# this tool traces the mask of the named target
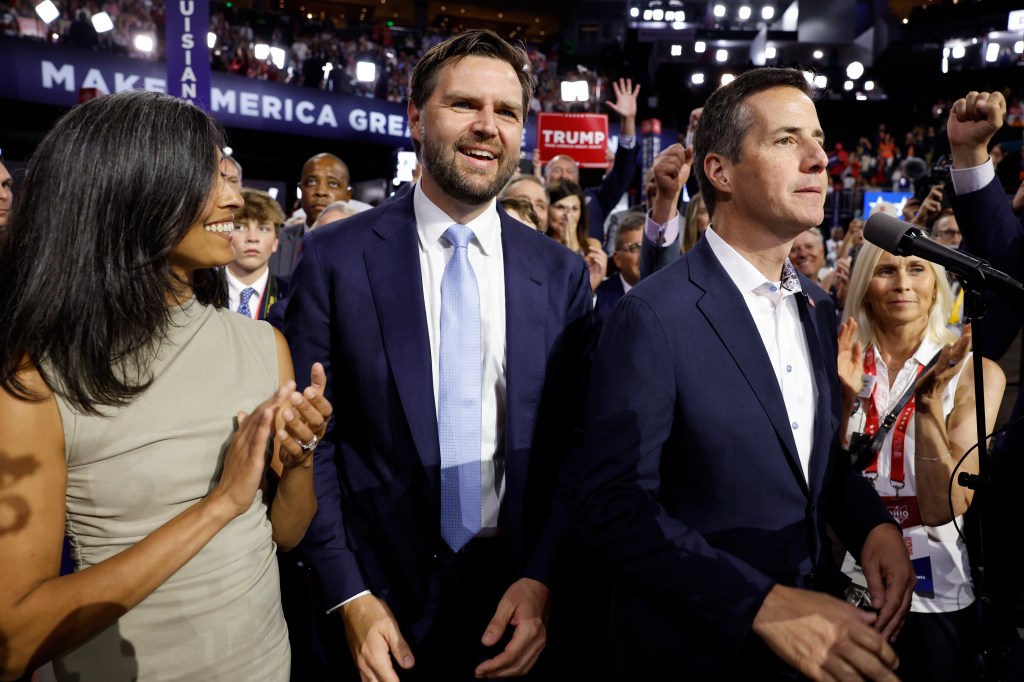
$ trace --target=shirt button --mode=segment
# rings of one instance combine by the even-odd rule
[[[769,291],[773,293],[778,291],[776,290],[778,290],[776,286],[772,285],[771,287],[770,285]]]
[[[786,365],[786,370],[789,374],[790,373],[793,371],[792,365]]]
[[[794,430],[799,428],[799,425],[796,421],[792,422],[792,427]]]

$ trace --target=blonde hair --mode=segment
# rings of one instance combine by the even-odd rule
[[[698,192],[691,197],[686,209],[684,224],[684,232],[681,247],[682,252],[685,253],[694,247],[700,238],[700,232],[697,226],[697,217],[702,208],[706,210],[706,206],[701,193]]]
[[[857,256],[855,265],[852,273],[842,321],[852,318],[858,323],[858,340],[865,346],[878,342],[874,320],[869,309],[864,304],[864,299],[878,263],[885,251],[869,242],[864,242]],[[925,333],[925,338],[940,345],[956,342],[956,335],[947,328],[946,323],[950,318],[953,303],[953,299],[945,268],[932,262],[922,260],[932,271],[935,283],[935,296],[930,307]]]

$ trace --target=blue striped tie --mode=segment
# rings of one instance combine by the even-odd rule
[[[456,223],[442,235],[455,248],[442,276],[441,294],[438,409],[438,429],[441,459],[441,535],[453,551],[458,551],[480,531],[481,518],[482,358],[479,288],[468,255],[468,245],[473,236],[472,230]]]
[[[236,312],[251,318],[252,314],[248,305],[251,298],[256,292],[254,288],[245,288],[240,295],[240,303]]]

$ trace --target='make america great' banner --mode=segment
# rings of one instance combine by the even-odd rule
[[[542,112],[538,114],[537,131],[537,145],[542,163],[546,163],[556,156],[562,154],[570,156],[583,168],[608,168],[606,154],[609,135],[608,116],[604,114],[578,113],[563,114]]]

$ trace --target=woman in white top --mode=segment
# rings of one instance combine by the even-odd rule
[[[845,424],[840,425],[848,447],[854,433],[873,435],[907,390],[915,384],[913,399],[903,408],[876,455],[869,460],[865,473],[900,524],[918,577],[907,622],[894,644],[901,661],[897,674],[904,680],[973,680],[975,618],[974,597],[966,548],[955,528],[972,502],[973,491],[954,484],[950,511],[949,482],[959,459],[977,442],[975,414],[975,376],[970,352],[971,334],[968,326],[960,340],[945,328],[953,301],[944,268],[916,257],[897,257],[865,242],[853,271],[839,338],[839,370],[843,386]],[[987,431],[992,431],[1005,385],[1003,373],[995,363],[983,360]],[[978,473],[977,450],[973,450],[956,472]],[[932,358],[938,356],[932,368],[925,368]]]

